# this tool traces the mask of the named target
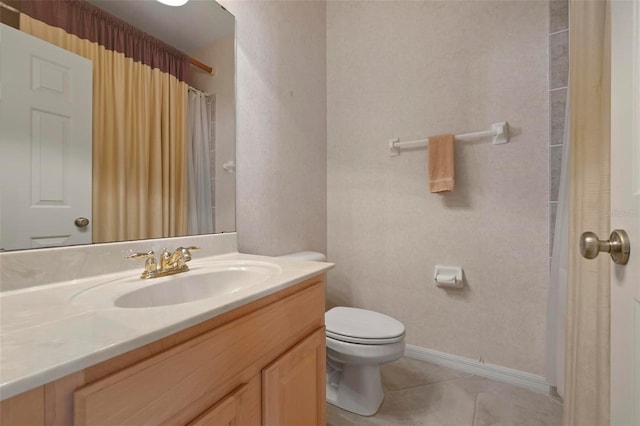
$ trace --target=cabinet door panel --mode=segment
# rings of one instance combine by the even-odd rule
[[[212,407],[195,420],[188,425],[191,426],[238,426],[242,424],[240,418],[243,405],[243,400],[247,396],[248,385],[245,384],[235,389],[234,391]]]
[[[325,353],[325,330],[323,326],[311,334],[269,366],[263,370],[263,421],[264,425],[283,426],[300,426],[325,425],[325,370],[326,366]]]

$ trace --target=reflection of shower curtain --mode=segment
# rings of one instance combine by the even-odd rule
[[[211,132],[210,128],[211,114],[211,103],[207,101],[209,96],[197,90],[189,88],[188,121],[188,139],[187,143],[188,159],[188,231],[189,235],[210,233],[214,233],[213,220],[213,212],[211,188],[211,177],[210,144]]]
[[[564,396],[564,371],[566,308],[566,302],[568,271],[569,208],[568,197],[569,193],[568,188],[570,141],[570,106],[567,98],[565,110],[565,125],[563,139],[561,177],[558,199],[554,238],[552,248],[552,254],[548,297],[546,359],[546,374],[548,383],[552,386],[556,386],[560,396]]]

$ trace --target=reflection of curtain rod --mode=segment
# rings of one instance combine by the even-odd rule
[[[208,74],[215,75],[215,69],[195,59],[190,57],[190,64],[198,68],[203,70],[208,73]]]
[[[1,1],[0,2],[0,7],[4,8],[12,12],[16,13],[20,13],[21,12],[17,9]]]

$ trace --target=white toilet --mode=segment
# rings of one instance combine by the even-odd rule
[[[374,415],[378,410],[383,400],[383,392],[379,368],[380,364],[397,360],[403,355],[405,347],[404,337],[405,331],[404,325],[398,320],[376,312],[362,309],[343,307],[336,307],[325,313],[327,358],[326,377],[326,396],[327,402],[354,413],[366,416]],[[311,261],[325,261],[326,257],[322,253],[312,252],[301,252],[288,255],[282,257]]]

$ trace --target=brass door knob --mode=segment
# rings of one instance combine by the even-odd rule
[[[89,222],[90,222],[89,219],[88,219],[84,217],[79,217],[75,219],[74,223],[76,227],[82,228],[88,226]]]
[[[600,252],[610,253],[612,261],[617,264],[624,265],[628,262],[630,254],[630,243],[628,235],[624,230],[614,230],[611,234],[609,240],[599,240],[596,234],[592,232],[584,232],[580,238],[580,251],[583,257],[590,259],[596,258]]]

